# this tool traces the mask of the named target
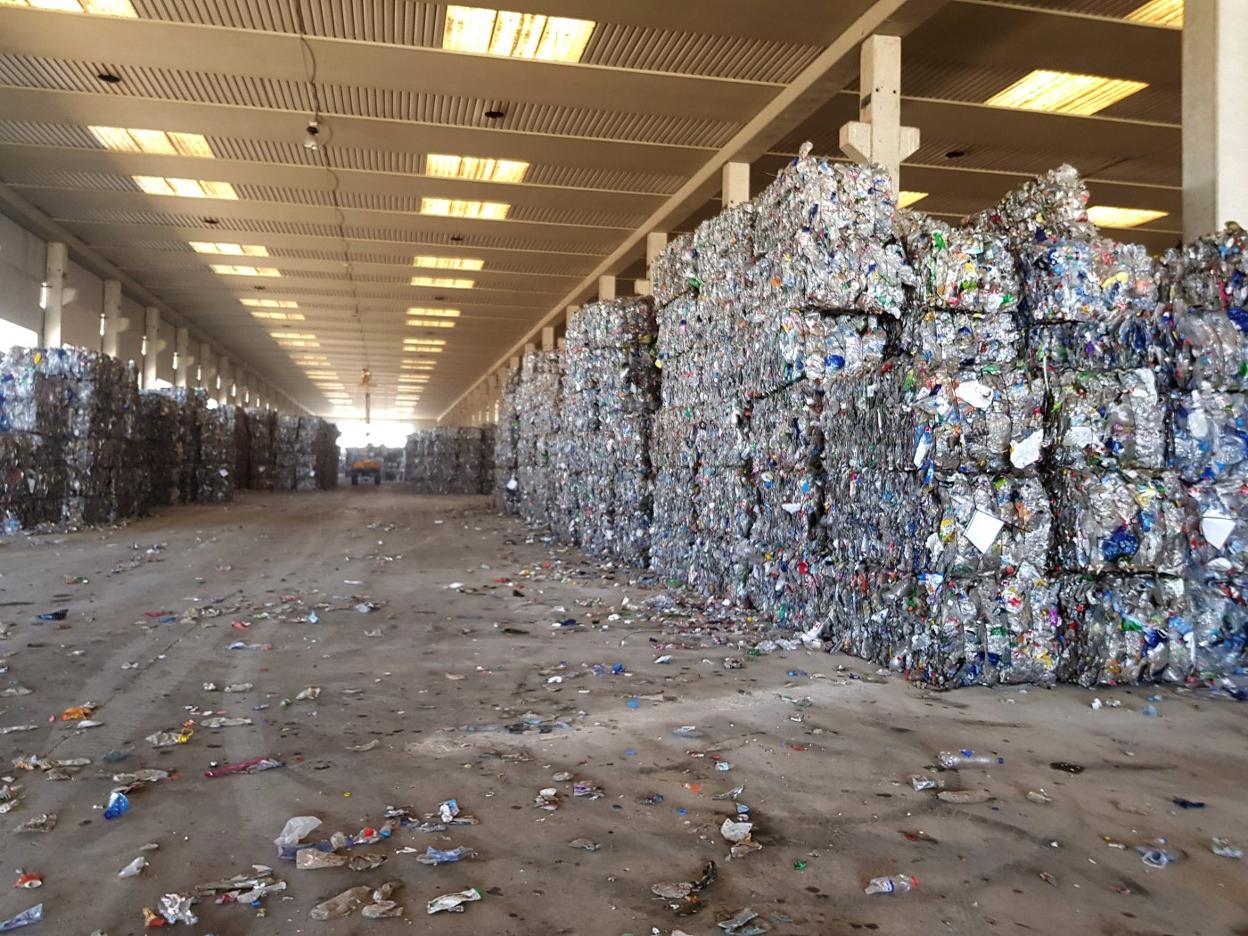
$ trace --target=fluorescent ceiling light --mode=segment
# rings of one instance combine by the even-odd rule
[[[214,154],[204,136],[200,134],[168,131],[100,126],[89,126],[88,130],[104,148],[117,152],[181,156],[201,158],[214,158]],[[5,0],[0,0],[0,5],[7,5]]]
[[[506,218],[511,206],[505,203],[455,199],[422,197],[420,213],[427,215],[487,220],[502,220]]]
[[[531,164],[524,161],[440,154],[427,154],[425,173],[430,176],[505,183],[518,183],[522,182]]]
[[[312,379],[324,379],[337,380],[339,375],[335,371],[327,370],[319,370],[315,371],[308,371],[306,375],[307,376]]]
[[[423,345],[406,345],[405,350],[415,351],[419,353],[430,354],[442,353],[443,349],[442,347]]]
[[[212,198],[226,200],[237,200],[238,196],[230,183],[179,178],[134,175],[132,179],[141,190],[148,194],[195,198]]]
[[[288,321],[303,321],[306,319],[302,313],[275,311],[252,311],[251,313],[254,318],[265,320]]]
[[[423,345],[437,347],[445,346],[446,342],[444,339],[408,337],[404,339],[404,345]]]
[[[222,275],[230,275],[264,277],[268,278],[281,277],[281,273],[278,269],[270,267],[258,267],[242,265],[210,264],[212,272]]]
[[[1099,227],[1104,227],[1122,229],[1132,228],[1158,219],[1167,216],[1167,212],[1154,210],[1104,206],[1093,206],[1086,209],[1089,220]]]
[[[15,6],[94,15],[136,18],[137,14],[129,0],[0,0],[0,6]]]
[[[927,197],[930,194],[926,192],[908,191],[904,190],[898,193],[898,207],[903,209],[908,207]]]
[[[1150,25],[1181,29],[1184,23],[1184,0],[1149,0],[1125,16],[1128,21]]]
[[[416,315],[428,317],[453,318],[458,318],[461,313],[459,309],[447,309],[416,307],[410,307],[406,310],[408,315]]]
[[[408,319],[407,324],[411,326],[430,328],[442,328],[446,329],[453,328],[456,324],[454,320],[436,319]]]
[[[403,360],[400,365],[402,369],[425,370],[432,370],[436,368],[436,363],[432,361],[414,360]]]
[[[447,7],[442,48],[452,51],[568,63],[580,62],[596,25],[595,21],[463,6],[452,5]]]
[[[267,248],[261,245],[250,245],[230,243],[196,242],[192,240],[189,244],[195,252],[203,254],[217,254],[237,256],[265,257],[269,256]]]
[[[309,333],[304,333],[292,331],[274,331],[269,334],[276,339],[290,338],[291,339],[303,339],[316,340],[316,335]]]
[[[485,263],[482,259],[468,258],[421,256],[413,257],[413,266],[421,268],[480,271]]]
[[[411,277],[410,285],[428,287],[462,289],[472,289],[475,285],[475,280],[466,278],[456,278],[434,277],[420,275]]]
[[[266,308],[293,309],[298,308],[298,302],[291,300],[243,298],[239,300],[242,305],[247,307]]]
[[[991,106],[1083,116],[1092,115],[1148,87],[1148,83],[1099,76],[1038,69],[989,98],[985,103]]]

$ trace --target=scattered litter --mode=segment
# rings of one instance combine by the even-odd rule
[[[575,848],[589,852],[596,852],[602,847],[597,843],[585,838],[576,838],[568,843],[569,847]]]
[[[909,875],[895,875],[891,876],[872,878],[864,890],[866,895],[905,893],[917,888],[919,883],[917,878]]]
[[[10,932],[26,926],[41,922],[43,918],[43,904],[41,903],[24,911],[13,917],[0,922],[0,933]]]
[[[259,756],[242,762],[217,766],[204,772],[204,777],[215,778],[243,774],[254,774],[263,771],[285,767],[284,762],[270,756]]]
[[[138,876],[143,870],[149,866],[148,860],[141,856],[136,858],[119,871],[118,876],[122,878],[129,878]]]
[[[431,915],[442,911],[463,912],[464,904],[481,900],[481,892],[475,888],[470,888],[466,890],[437,897],[427,902],[427,912]]]
[[[1211,844],[1211,850],[1216,856],[1232,859],[1242,859],[1244,856],[1244,850],[1234,844],[1231,840],[1225,838],[1213,837]]]

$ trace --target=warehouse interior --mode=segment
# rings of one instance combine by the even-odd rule
[[[1248,153],[1243,0],[683,0],[514,0],[504,9],[402,0],[0,0],[0,824],[16,885],[0,894],[0,932],[361,933],[413,924],[444,933],[782,934],[1054,931],[1121,936],[1248,933],[1242,701],[1248,698],[1248,258]]]

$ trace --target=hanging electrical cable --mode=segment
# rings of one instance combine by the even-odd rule
[[[344,267],[350,286],[352,298],[352,314],[359,331],[363,362],[361,386],[365,393],[366,423],[371,401],[371,370],[367,339],[361,313],[357,284],[355,279],[343,209],[339,195],[341,178],[332,164],[329,148],[332,138],[332,125],[323,119],[319,89],[317,83],[318,66],[315,50],[308,41],[306,23],[303,6],[305,0],[294,0],[295,19],[312,105],[313,112],[306,129],[304,147],[314,154],[318,163],[331,178],[330,200],[336,216],[335,226],[341,243]]]

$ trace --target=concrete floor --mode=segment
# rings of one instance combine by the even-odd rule
[[[1248,845],[1246,708],[1201,694],[1160,690],[1159,719],[1140,714],[1147,692],[1098,692],[1122,707],[1092,710],[1088,691],[1002,689],[933,694],[847,657],[801,651],[749,657],[733,628],[646,608],[657,591],[602,572],[575,552],[532,542],[517,521],[494,517],[483,498],[417,498],[391,485],[294,495],[248,493],[230,507],[181,507],[122,529],[13,540],[0,545],[1,689],[21,685],[33,693],[0,698],[0,728],[33,723],[37,730],[0,736],[0,765],[31,754],[93,761],[67,782],[12,769],[27,798],[0,821],[4,874],[19,868],[45,876],[40,891],[0,888],[0,921],[42,900],[47,918],[27,933],[136,935],[162,894],[269,863],[289,887],[253,907],[199,903],[200,924],[174,930],[217,935],[420,931],[447,934],[720,934],[716,919],[750,906],[779,934],[926,933],[1248,934],[1248,863],[1212,855],[1214,834]],[[318,835],[381,824],[386,805],[410,805],[423,814],[452,796],[481,823],[441,834],[402,829],[386,842],[352,851],[389,856],[377,871],[304,870],[277,860],[272,842],[289,815],[313,814],[325,822]],[[403,920],[314,922],[309,909],[352,885],[400,879]],[[987,803],[949,804],[908,784],[944,748],[999,754],[1003,766],[938,775],[951,787],[988,792]],[[741,784],[763,849],[731,861],[718,827],[737,807],[713,796]],[[126,816],[103,820],[114,770],[175,769],[177,778],[134,793]],[[653,883],[695,880],[709,860],[719,867],[696,915],[678,916],[650,892]],[[253,726],[197,730],[186,745],[155,751],[144,736],[205,716],[193,707],[255,719]],[[285,769],[210,780],[205,769],[262,755],[282,758]],[[474,847],[477,859],[429,868],[398,848]],[[484,895],[461,914],[425,915],[426,900],[473,886]],[[919,890],[889,897],[862,894],[871,876],[915,874]],[[1161,836],[1184,859],[1160,870],[1145,866],[1135,848]],[[65,707],[96,701],[95,729],[56,720]],[[44,811],[59,816],[54,832],[14,834],[14,826]],[[563,771],[603,788],[601,799],[574,798]],[[549,733],[508,731],[527,717],[559,722]],[[116,872],[141,853],[151,864],[137,879],[119,879]],[[539,788],[559,788],[558,811],[534,808]],[[203,682],[255,684],[247,693],[205,692]],[[320,686],[320,700],[280,706],[307,686]],[[38,623],[37,613],[68,607],[64,622]],[[384,605],[369,615],[351,607],[363,597]],[[1056,760],[1085,766],[1076,776],[1049,767]],[[567,845],[580,837],[602,845],[593,854]],[[1201,810],[1176,809],[1175,796],[1207,803]],[[680,725],[697,725],[702,738],[673,737]],[[122,764],[101,763],[107,751],[130,752]],[[267,649],[227,650],[238,639]],[[1026,798],[1043,789],[1051,804]]]

